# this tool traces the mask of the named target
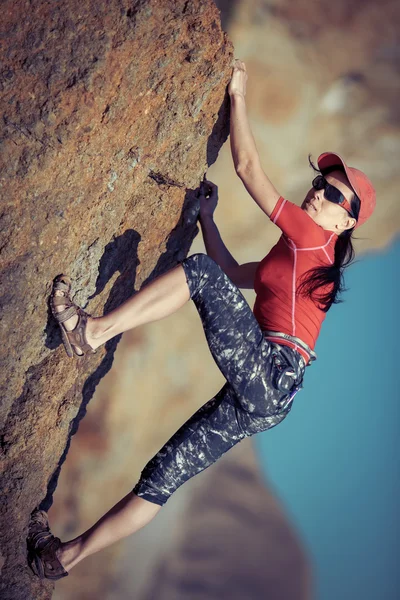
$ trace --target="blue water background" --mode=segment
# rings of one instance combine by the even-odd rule
[[[269,483],[282,500],[311,560],[317,600],[398,600],[400,596],[400,530],[399,525],[400,499],[400,409],[400,337],[398,313],[400,290],[400,238],[385,251],[365,255],[347,269],[345,279],[347,290],[343,295],[344,303],[332,306],[324,322],[315,349],[319,358],[306,371],[303,388],[295,398],[292,411],[281,425],[255,436],[254,440],[263,471]]]

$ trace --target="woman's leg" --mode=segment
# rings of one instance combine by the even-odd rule
[[[152,520],[160,510],[161,506],[138,497],[135,493],[130,492],[105,514],[90,528],[85,532],[72,540],[62,543],[56,553],[57,557],[68,572],[83,559],[92,554],[139,530]]]
[[[89,555],[138,530],[151,520],[176,489],[186,481],[212,464],[229,449],[246,436],[274,427],[284,419],[291,409],[291,403],[283,408],[279,405],[286,392],[278,391],[274,385],[275,369],[273,357],[273,345],[265,340],[250,308],[241,293],[214,261],[204,254],[196,254],[183,261],[188,286],[203,323],[205,334],[215,360],[228,381],[219,393],[202,407],[188,420],[147,464],[133,490],[90,529],[74,540],[62,544],[59,558],[67,570]],[[288,376],[288,393],[294,383]]]
[[[133,490],[129,493],[88,530],[72,540],[62,543],[56,554],[64,568],[68,571],[86,557],[137,531],[152,520],[174,491],[186,481],[209,466],[231,447],[245,437],[238,424],[234,405],[233,392],[227,383],[215,396],[190,417],[150,461],[145,466],[138,482]]]
[[[199,313],[210,350],[215,361],[227,381],[232,385],[244,408],[250,412],[264,416],[274,414],[277,408],[277,396],[273,384],[277,369],[270,357],[274,345],[265,339],[258,323],[248,303],[238,288],[229,278],[217,263],[206,254],[198,253],[185,259],[178,265],[154,280],[117,308],[101,318],[93,318],[88,321],[89,332],[87,336],[89,344],[96,348],[118,334],[138,326],[164,318],[177,310],[191,298]],[[287,376],[285,384],[289,394],[295,380]]]
[[[213,464],[225,453],[244,438],[269,429],[281,423],[291,410],[292,404],[281,410],[272,405],[269,414],[265,416],[243,410],[243,399],[238,397],[232,386],[227,381],[222,389],[183,424],[148,463],[143,469],[140,477],[133,490],[129,493],[88,530],[76,538],[62,544],[57,552],[57,556],[64,568],[68,571],[86,557],[137,531],[151,521],[176,490],[188,480]],[[257,397],[258,389],[253,387],[249,393],[249,400],[256,405],[263,399]],[[279,394],[271,387],[276,398],[283,397]]]
[[[228,381],[217,394],[188,419],[145,466],[138,481],[132,491],[140,497],[163,506],[173,493],[186,481],[210,466],[221,456],[238,442],[244,438],[246,434],[239,425],[235,403],[235,394]]]
[[[232,387],[242,408],[254,417],[274,417],[284,404],[284,400],[301,381],[304,373],[304,359],[294,350],[287,348],[287,357],[283,356],[277,345],[267,341],[249,305],[240,290],[208,255],[199,253],[191,256],[183,261],[192,299],[198,311],[210,351],[221,372]],[[292,376],[284,374],[280,377],[281,371],[286,367],[292,370]],[[276,387],[279,377],[280,385]]]
[[[86,329],[86,337],[89,344],[94,349],[105,343],[113,337],[121,333],[144,324],[159,320],[172,314],[184,305],[190,298],[189,289],[183,268],[180,264],[158,277],[148,284],[117,308],[102,317],[89,317]],[[67,330],[72,331],[77,323],[79,316],[75,315],[63,323]],[[65,305],[60,305],[55,308],[59,313],[65,309]],[[55,295],[63,296],[61,292],[56,291]]]
[[[148,284],[117,308],[102,317],[89,317],[86,329],[86,335],[89,345],[95,349],[113,337],[132,328],[161,319],[175,312],[189,300],[193,300],[202,320],[209,347],[214,358],[227,380],[231,380],[229,374],[236,375],[251,349],[260,344],[263,338],[262,332],[247,302],[241,293],[215,261],[206,254],[198,253],[185,259],[179,264]],[[75,315],[64,322],[66,329],[72,331],[77,323],[79,316]],[[65,304],[55,307],[60,312],[65,309]],[[62,295],[62,291],[56,291],[55,295]]]

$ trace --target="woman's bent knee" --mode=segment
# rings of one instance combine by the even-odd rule
[[[161,507],[165,505],[170,496],[164,494],[159,490],[149,485],[141,478],[134,487],[132,491],[135,495],[142,499],[152,503]]]
[[[190,296],[191,298],[204,287],[210,279],[214,279],[221,273],[221,269],[217,263],[209,256],[203,253],[196,253],[184,259],[180,263],[184,269],[190,292]]]
[[[198,273],[203,273],[211,269],[216,269],[214,268],[220,269],[219,265],[208,255],[204,253],[196,253],[184,259],[182,262],[186,263],[195,268],[200,272]]]

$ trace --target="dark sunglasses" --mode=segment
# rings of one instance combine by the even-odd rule
[[[312,180],[312,185],[315,190],[319,190],[323,189],[325,198],[330,201],[340,205],[349,213],[351,217],[355,218],[351,208],[351,205],[341,192],[335,187],[328,183],[324,176],[318,175]]]

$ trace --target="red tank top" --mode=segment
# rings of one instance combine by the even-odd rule
[[[262,330],[268,330],[285,333],[297,337],[304,342],[313,350],[323,321],[326,315],[310,298],[302,295],[296,296],[296,291],[303,274],[310,269],[321,266],[331,265],[334,261],[334,247],[338,236],[334,232],[325,230],[314,222],[308,213],[295,204],[280,197],[269,219],[283,231],[280,239],[260,263],[256,272],[254,286],[256,297],[253,312]],[[309,357],[304,351],[290,341],[279,338],[277,343],[294,347],[304,356],[307,365]],[[323,293],[332,286],[329,284],[328,288],[320,289]]]

